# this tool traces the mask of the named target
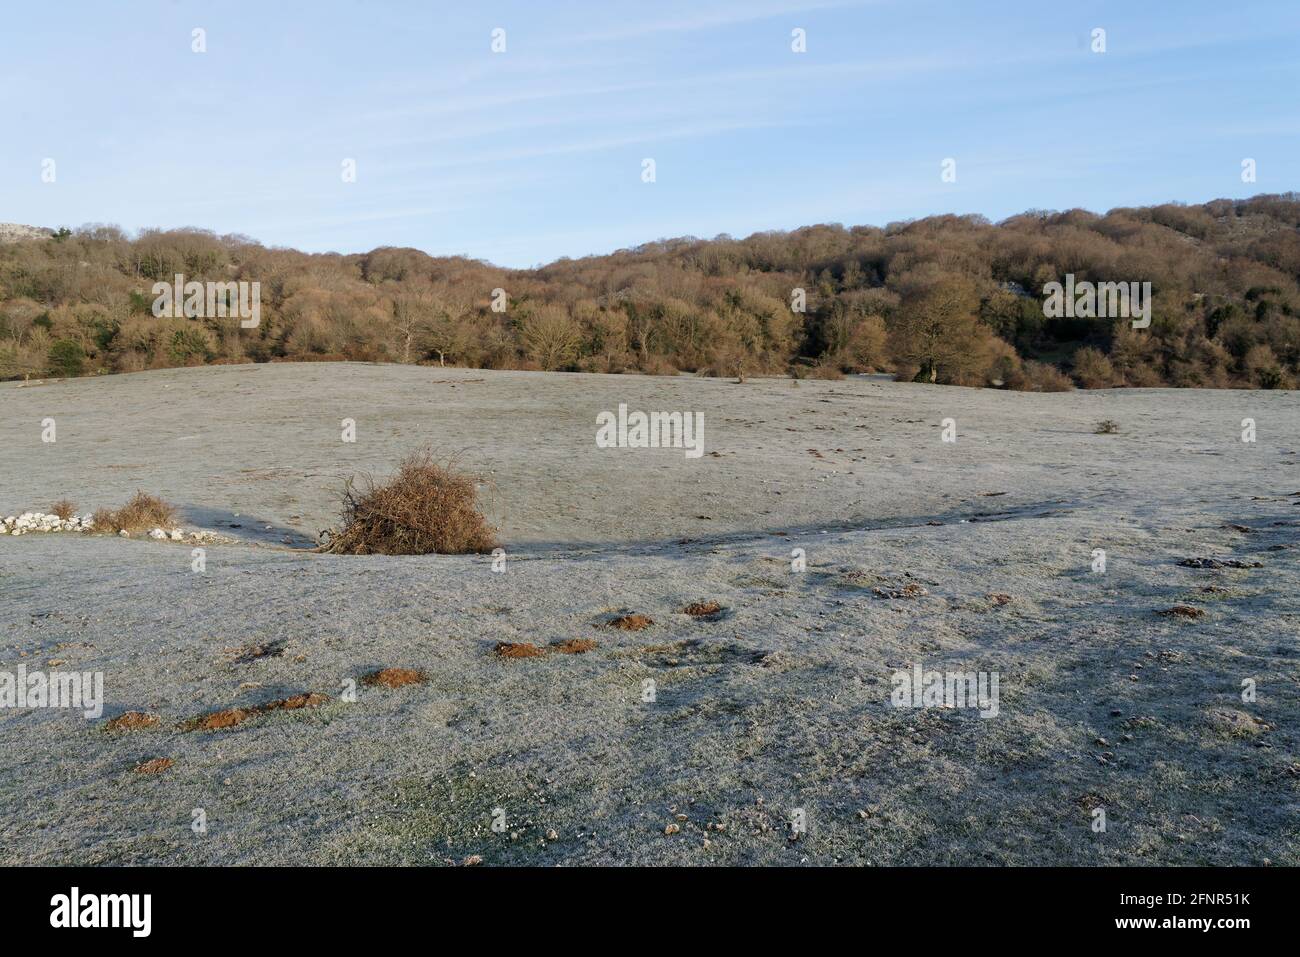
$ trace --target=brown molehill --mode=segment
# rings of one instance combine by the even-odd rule
[[[717,601],[708,601],[706,602],[696,602],[688,605],[682,610],[685,614],[696,617],[710,616],[717,614],[722,611],[722,607]]]
[[[386,668],[364,675],[361,679],[361,684],[369,686],[382,686],[393,689],[413,684],[419,684],[427,681],[427,677],[424,672],[418,670],[401,668]]]
[[[184,730],[216,730],[234,726],[253,716],[259,712],[255,709],[230,708],[192,719],[184,725]]]
[[[155,758],[140,764],[134,769],[136,773],[147,774],[159,774],[171,767],[174,763],[173,759],[167,758]]]
[[[1192,620],[1202,618],[1205,612],[1201,609],[1186,605],[1176,605],[1159,612],[1162,615],[1169,617],[1177,617]]]
[[[578,638],[552,642],[550,647],[558,653],[567,654],[581,654],[593,650],[597,647],[597,641],[590,639]]]
[[[258,715],[278,710],[293,710],[319,706],[330,699],[327,695],[312,692],[308,692],[246,708],[229,708],[191,719],[182,725],[182,730],[218,730],[234,726]]]
[[[636,613],[617,617],[608,622],[609,627],[630,631],[639,631],[654,624],[653,620],[642,614]]]
[[[294,710],[318,706],[329,700],[329,696],[319,693],[309,692],[292,696],[287,698],[274,701],[262,706],[258,710],[262,712],[267,712],[275,710]]]
[[[135,730],[155,726],[159,723],[160,719],[158,715],[145,712],[129,711],[108,721],[105,726],[107,730],[114,731]]]
[[[544,655],[544,650],[530,643],[524,642],[519,643],[507,642],[498,642],[493,651],[498,657],[511,659],[537,657]]]
[[[477,508],[474,478],[458,471],[449,463],[438,463],[426,447],[413,453],[401,462],[397,472],[387,483],[377,484],[367,476],[364,490],[349,481],[343,493],[343,529],[330,537],[322,550],[335,554],[361,555],[378,554],[391,555],[488,553],[498,546],[494,531]]]

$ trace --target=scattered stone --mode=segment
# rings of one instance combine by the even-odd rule
[[[80,516],[73,514],[61,519],[58,515],[38,512],[25,512],[20,515],[3,517],[0,521],[0,535],[8,534],[17,535],[39,532],[90,532],[96,530],[93,515],[89,513]],[[151,539],[180,541],[184,539],[185,533],[180,529],[169,530],[154,527],[148,534]],[[123,529],[118,532],[120,537],[131,538],[130,532]]]
[[[665,827],[664,832],[665,835],[671,835],[679,833],[680,829],[679,825],[675,823],[670,823]]]
[[[90,531],[94,527],[93,517],[89,514],[81,516],[69,514],[67,518],[61,518],[58,514],[38,512],[25,512],[18,515],[4,517],[0,522],[0,534],[18,535],[31,533],[72,532]]]
[[[475,855],[470,855],[464,858],[462,862],[462,866],[476,866],[483,863],[483,859],[480,855],[474,854]]]

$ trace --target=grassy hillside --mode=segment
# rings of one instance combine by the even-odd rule
[[[784,373],[833,377],[852,371],[890,371],[902,378],[1031,390],[1136,386],[1295,388],[1300,373],[1300,196],[1290,193],[1242,200],[1093,212],[1028,212],[995,225],[978,216],[941,216],[884,227],[823,225],[747,237],[663,240],[604,256],[559,261],[533,270],[510,270],[463,258],[434,258],[411,248],[382,248],[360,255],[306,254],[197,230],[146,231],[133,238],[108,225],[0,244],[0,378],[83,375],[213,363],[348,359],[497,368],[732,375]],[[1153,294],[1152,325],[1137,331],[1124,319],[1045,318],[1042,287],[1069,274],[1081,281],[1151,282]],[[187,280],[261,282],[261,324],[248,330],[231,318],[154,318],[152,285],[179,273]],[[807,301],[803,312],[791,308],[801,288]]]

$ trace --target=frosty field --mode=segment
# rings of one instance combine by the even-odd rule
[[[204,571],[193,571],[191,544],[68,533],[0,537],[0,670],[103,672],[104,714],[91,720],[67,708],[0,708],[0,863],[7,864],[631,864],[1300,864],[1300,565],[1300,413],[1295,392],[1126,390],[1037,395],[849,378],[834,382],[583,375],[323,363],[223,366],[0,386],[0,517],[71,498],[83,510],[119,504],[139,488],[177,504],[185,526],[234,540],[206,547]],[[489,556],[352,557],[312,553],[317,532],[337,523],[339,490],[350,475],[385,475],[407,451],[427,442],[485,478],[482,500],[507,552],[502,572]],[[596,447],[596,416],[619,407],[693,411],[705,420],[704,452]],[[999,712],[892,706],[892,674],[921,667],[998,674]],[[252,709],[308,692],[329,697],[312,707],[271,709],[215,731],[185,723],[225,708]],[[502,660],[498,642],[550,643],[590,638],[588,652]],[[393,689],[359,680],[380,668],[419,669],[427,680]],[[109,730],[106,723],[131,711],[158,716],[149,727]],[[639,632],[610,627],[610,619],[637,612],[654,621]],[[691,602],[718,602],[713,616],[684,614]],[[341,442],[342,420],[355,420],[356,442]],[[57,441],[41,442],[46,418],[56,421]],[[1242,442],[1243,419],[1255,420],[1256,441]],[[1190,567],[1197,557],[1246,567]],[[958,441],[941,441],[949,417]]]

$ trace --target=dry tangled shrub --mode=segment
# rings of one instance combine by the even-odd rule
[[[357,555],[376,554],[392,555],[488,553],[497,546],[495,531],[477,509],[474,477],[457,471],[451,463],[438,463],[427,447],[410,454],[387,483],[377,484],[368,476],[362,489],[350,480],[343,495],[343,527],[321,547],[328,553]]]
[[[176,524],[176,508],[163,500],[138,490],[126,504],[115,510],[100,508],[93,513],[94,530],[104,532],[114,532],[125,531],[132,534],[149,531],[156,528],[171,529]]]
[[[1071,391],[1075,388],[1071,379],[1052,365],[1029,360],[1024,362],[1019,374],[1015,375],[1007,383],[1010,388],[1016,391],[1035,392],[1062,392]]]
[[[72,518],[76,512],[76,504],[65,498],[54,503],[50,508],[50,512],[55,515],[61,520],[66,521]]]

